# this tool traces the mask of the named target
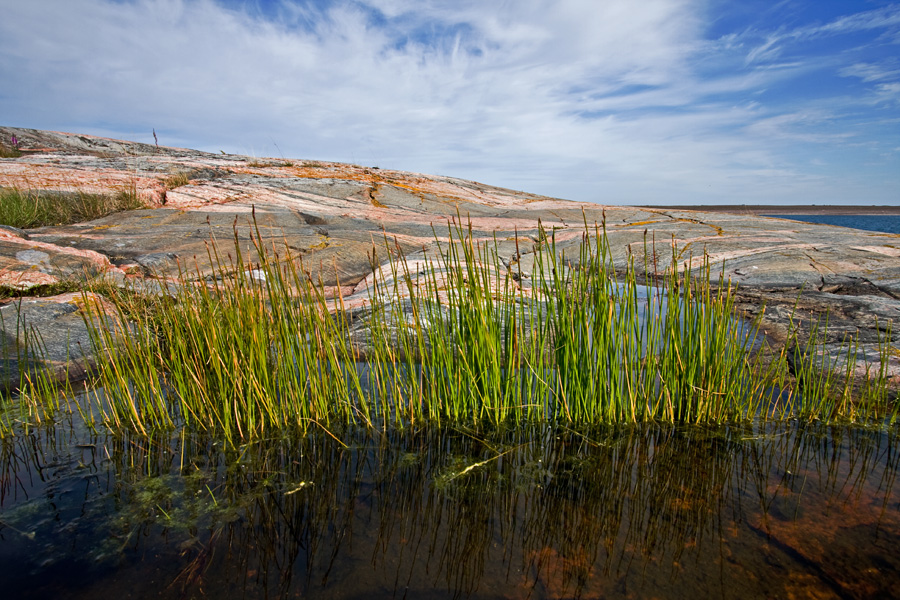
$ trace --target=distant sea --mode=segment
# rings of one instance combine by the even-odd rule
[[[796,215],[773,214],[764,216],[768,216],[812,223],[832,225],[885,233],[900,234],[900,215]]]

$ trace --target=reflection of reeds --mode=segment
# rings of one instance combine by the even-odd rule
[[[115,294],[116,314],[108,317],[99,307],[87,317],[99,359],[94,383],[97,417],[109,427],[147,434],[179,427],[212,432],[234,442],[297,429],[330,429],[351,423],[383,427],[435,422],[478,427],[538,421],[584,424],[653,422],[672,423],[722,423],[764,418],[840,421],[882,419],[892,411],[885,382],[889,343],[883,344],[881,366],[851,398],[852,343],[844,366],[822,361],[816,332],[805,347],[793,341],[773,357],[753,350],[757,328],[734,317],[732,287],[703,260],[699,268],[673,262],[663,276],[640,278],[632,264],[617,274],[603,228],[586,225],[577,256],[568,256],[557,247],[555,234],[539,227],[531,271],[522,271],[518,241],[514,260],[501,259],[498,241],[477,243],[471,225],[451,224],[435,255],[412,261],[390,239],[374,250],[365,309],[346,310],[342,298],[327,298],[325,281],[313,280],[294,253],[265,245],[257,229],[251,233],[251,256],[235,232],[233,249],[224,255],[214,239],[209,245],[210,277],[184,264],[172,296],[135,306],[134,296]],[[389,258],[384,265],[375,260],[382,252]],[[784,399],[772,404],[773,389]]]
[[[327,588],[333,595],[411,593],[443,588],[464,596],[480,593],[490,584],[551,597],[596,597],[600,589],[627,576],[634,587],[650,571],[664,582],[679,584],[677,564],[716,570],[726,548],[739,543],[736,532],[746,522],[766,527],[769,512],[779,521],[805,510],[821,521],[827,506],[859,506],[863,512],[897,503],[893,483],[900,461],[894,434],[875,430],[794,423],[718,427],[638,425],[574,430],[533,425],[490,432],[426,429],[378,433],[366,428],[347,429],[339,442],[321,430],[302,437],[265,440],[239,447],[224,447],[203,436],[95,436],[91,452],[102,458],[91,470],[104,482],[105,503],[84,505],[88,512],[115,505],[114,513],[86,520],[100,529],[79,536],[95,535],[106,541],[94,551],[110,560],[154,554],[172,561],[175,586],[204,590],[210,596],[233,587],[263,589],[275,597]],[[8,504],[17,492],[14,484],[74,446],[59,433],[45,432],[0,445],[0,499]],[[51,541],[54,520],[42,518],[38,536]],[[764,584],[769,596],[780,596],[778,577],[773,573]],[[898,524],[888,507],[882,535],[891,535]],[[30,532],[28,523],[6,510],[9,525]],[[56,523],[60,535],[72,535],[64,521]],[[848,568],[844,582],[857,576]]]

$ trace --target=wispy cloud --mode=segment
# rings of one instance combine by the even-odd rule
[[[889,104],[897,96],[895,67],[886,58],[857,52],[847,56],[799,51],[809,39],[870,31],[870,38],[892,34],[900,21],[900,7],[891,6],[792,28],[773,22],[754,22],[715,38],[709,37],[709,4],[700,0],[645,0],[638,11],[630,0],[520,0],[500,3],[466,0],[261,1],[253,7],[224,0],[33,0],[6,5],[0,27],[0,112],[10,124],[97,132],[146,140],[153,126],[164,143],[258,154],[275,154],[274,142],[286,155],[357,162],[465,177],[551,195],[606,202],[772,201],[799,195],[816,198],[855,194],[863,182],[813,165],[830,163],[835,146],[864,139],[883,149],[896,147],[897,140],[866,137],[859,119],[844,121],[844,111],[863,107],[862,91]],[[824,68],[844,82],[860,81],[860,93],[834,92],[824,98],[787,96],[780,91]]]
[[[890,5],[876,9],[840,17],[823,24],[811,24],[790,28],[780,27],[775,31],[764,33],[752,29],[746,32],[747,38],[759,34],[763,41],[751,49],[747,55],[746,63],[753,63],[776,59],[790,45],[823,38],[852,34],[861,32],[888,31],[900,27],[900,5]]]
[[[900,68],[898,68],[897,61],[893,60],[888,64],[856,63],[847,67],[840,69],[839,73],[844,76],[859,78],[866,82],[870,82],[895,79],[900,78]]]
[[[797,37],[810,37],[818,35],[824,35],[884,29],[900,25],[900,5],[891,5],[876,9],[845,16],[823,25],[798,29]]]

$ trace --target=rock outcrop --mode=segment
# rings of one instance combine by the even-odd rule
[[[207,243],[211,239],[248,241],[253,210],[263,239],[300,255],[313,276],[335,284],[334,293],[352,299],[372,270],[373,248],[384,248],[385,235],[414,260],[446,238],[448,223],[459,218],[470,224],[476,240],[497,240],[503,262],[529,273],[533,245],[540,243],[538,223],[555,232],[558,247],[574,256],[586,223],[604,223],[616,266],[623,267],[632,256],[640,269],[662,269],[670,264],[673,250],[679,263],[697,266],[705,260],[739,287],[741,307],[752,314],[766,306],[762,327],[776,338],[785,332],[790,318],[807,320],[830,313],[829,337],[837,349],[846,334],[859,331],[863,353],[872,356],[889,320],[894,322],[891,372],[900,379],[900,247],[900,236],[746,215],[577,203],[498,188],[464,180],[318,161],[273,159],[209,153],[72,134],[0,127],[0,142],[16,136],[22,156],[0,160],[0,187],[67,192],[113,193],[132,188],[145,203],[146,209],[118,213],[90,222],[25,230],[0,227],[0,287],[22,294],[101,276],[115,283],[173,278],[186,265],[203,278],[212,271]]]

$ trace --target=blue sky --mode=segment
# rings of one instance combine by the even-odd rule
[[[900,204],[900,4],[876,1],[634,0],[256,0],[0,0],[0,124],[78,132],[151,142],[154,127],[162,144],[255,155],[330,160],[467,178],[520,190],[603,204],[744,203]]]

